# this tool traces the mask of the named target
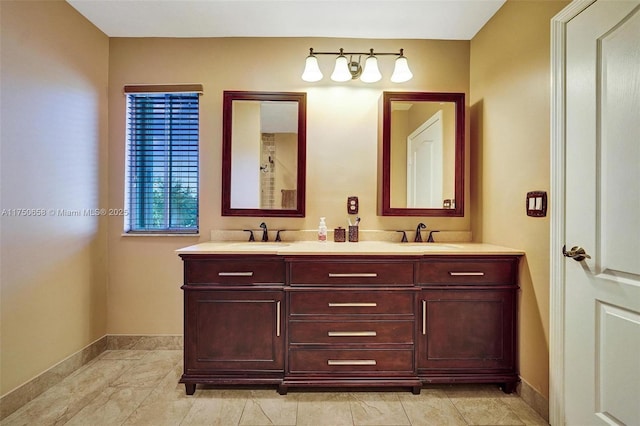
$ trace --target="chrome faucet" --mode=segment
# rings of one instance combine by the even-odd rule
[[[420,222],[417,227],[416,230],[416,234],[414,240],[414,242],[423,242],[421,234],[421,229],[426,229],[426,225],[424,223]]]
[[[261,240],[262,242],[266,242],[269,240],[268,237],[268,231],[267,226],[265,222],[263,222],[260,224],[260,228],[262,228],[263,232],[262,238]]]

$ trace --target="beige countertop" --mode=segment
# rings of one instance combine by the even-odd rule
[[[211,241],[186,247],[176,250],[177,254],[267,254],[287,256],[292,255],[427,255],[472,255],[476,254],[489,255],[523,255],[524,251],[512,248],[480,243],[405,243],[384,241],[336,242],[328,241],[324,242],[314,241],[270,242]]]

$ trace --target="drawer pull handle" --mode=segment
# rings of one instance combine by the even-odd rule
[[[486,274],[483,272],[449,272],[450,276],[483,276]]]
[[[378,276],[378,274],[376,273],[330,273],[327,275],[331,278],[374,278]]]
[[[373,365],[377,365],[376,360],[369,360],[363,359],[361,360],[358,359],[354,360],[328,360],[327,363],[328,365],[345,366],[356,366]]]
[[[375,302],[362,302],[340,303],[333,303],[329,302],[328,305],[330,307],[377,307],[377,303]]]
[[[220,272],[219,271],[218,276],[223,277],[249,277],[253,276],[253,272]]]
[[[373,336],[377,336],[377,332],[375,331],[328,331],[328,336],[331,337],[356,337]]]
[[[281,303],[280,301],[276,301],[276,337],[280,337],[281,333]]]

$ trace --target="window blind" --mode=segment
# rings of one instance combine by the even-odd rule
[[[127,232],[176,233],[198,233],[198,196],[199,120],[199,97],[197,93],[127,93],[127,200],[129,216]]]

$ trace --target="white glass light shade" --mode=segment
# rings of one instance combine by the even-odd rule
[[[405,82],[412,79],[413,75],[409,69],[407,60],[405,56],[401,56],[396,59],[393,73],[391,77],[391,81],[395,83],[400,83]]]
[[[309,82],[316,82],[322,79],[323,75],[319,68],[318,62],[316,57],[310,54],[306,59],[305,64],[305,68],[302,77],[303,80]]]
[[[376,57],[371,55],[366,60],[364,69],[360,77],[360,80],[366,83],[371,83],[379,81],[382,77],[382,76],[379,70]]]
[[[345,82],[351,80],[352,76],[349,70],[347,58],[343,54],[337,57],[334,70],[331,76],[331,80],[338,82]]]

